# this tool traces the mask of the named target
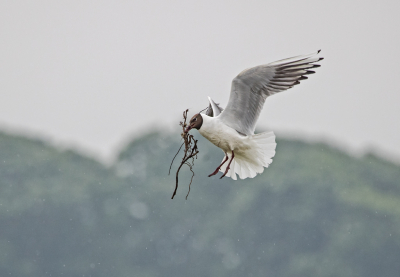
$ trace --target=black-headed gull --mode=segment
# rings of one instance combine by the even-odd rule
[[[233,79],[229,101],[224,110],[209,97],[209,106],[205,114],[198,113],[192,117],[188,126],[184,132],[188,132],[193,128],[197,129],[202,136],[224,151],[225,157],[220,165],[209,177],[216,174],[220,171],[224,173],[221,177],[227,176],[237,180],[237,173],[241,179],[252,178],[261,173],[272,163],[276,147],[275,136],[272,131],[258,134],[254,134],[255,126],[265,101],[267,97],[290,88],[300,83],[301,80],[307,79],[306,75],[316,73],[310,69],[321,66],[314,63],[324,59],[317,56],[320,51],[307,55],[298,56],[255,67],[242,71],[237,77]]]

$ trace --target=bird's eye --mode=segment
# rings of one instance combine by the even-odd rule
[[[194,121],[197,121],[197,118],[194,118]]]

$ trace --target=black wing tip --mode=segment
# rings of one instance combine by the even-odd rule
[[[317,52],[318,55],[321,51],[321,50],[320,48]]]
[[[307,70],[305,74],[314,74],[315,72],[316,71]]]

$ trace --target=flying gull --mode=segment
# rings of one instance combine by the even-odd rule
[[[236,173],[241,179],[252,178],[261,173],[272,163],[276,146],[274,132],[267,132],[254,134],[255,126],[267,97],[290,88],[298,84],[303,80],[307,79],[307,75],[315,73],[312,69],[321,66],[315,63],[324,59],[318,56],[320,50],[315,53],[298,56],[255,67],[242,71],[232,82],[230,97],[227,105],[224,110],[209,97],[209,106],[205,114],[198,113],[194,115],[185,131],[186,133],[193,129],[197,129],[202,136],[224,151],[225,157],[222,162],[209,177],[215,175],[220,171],[224,174],[220,177],[228,176],[237,181]]]

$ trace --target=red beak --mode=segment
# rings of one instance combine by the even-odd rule
[[[190,125],[189,125],[184,132],[187,133],[194,127]]]

